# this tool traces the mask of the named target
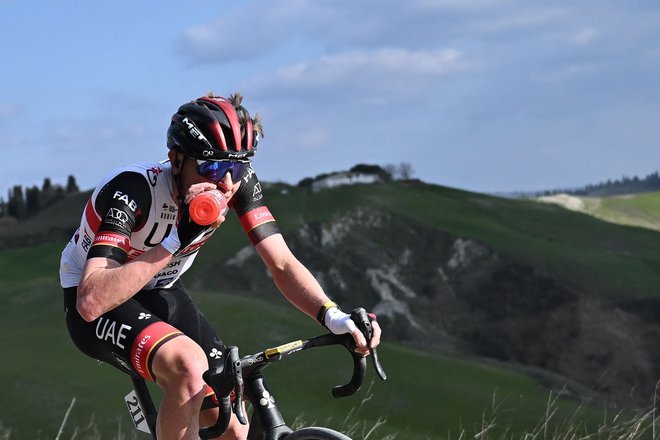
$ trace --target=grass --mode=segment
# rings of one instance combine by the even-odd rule
[[[563,394],[554,396],[548,404],[548,389],[518,367],[433,353],[385,341],[379,353],[390,380],[376,383],[349,400],[332,400],[329,388],[348,379],[351,358],[330,349],[309,352],[267,370],[269,381],[288,420],[320,421],[336,429],[350,429],[363,438],[395,438],[404,440],[477,438],[482,439],[560,440],[619,439],[655,438],[655,415],[604,417],[601,409],[583,405]],[[321,222],[351,212],[358,206],[365,209],[376,208],[423,226],[485,243],[502,255],[527,261],[571,284],[602,294],[638,296],[658,293],[660,256],[657,232],[608,224],[585,215],[530,202],[514,201],[433,186],[382,185],[338,189],[312,194],[295,188],[286,195],[269,193],[269,205],[277,218],[285,234],[294,233],[302,222]],[[71,402],[75,399],[59,438],[132,438],[132,429],[122,401],[131,382],[109,366],[100,366],[74,349],[64,327],[60,289],[57,280],[58,259],[65,242],[60,242],[0,252],[0,295],[4,301],[0,313],[0,349],[5,359],[0,377],[1,438],[55,438]],[[201,254],[186,280],[202,274],[207,283],[190,289],[207,316],[222,330],[223,339],[246,353],[320,331],[316,324],[284,305],[279,297],[263,301],[244,296],[218,294],[208,288],[222,275],[216,264],[249,243],[233,218]],[[35,407],[39,412],[39,422],[34,421]]]
[[[511,429],[515,432],[523,431],[543,412],[546,390],[530,377],[507,367],[421,351],[385,341],[379,353],[389,377],[387,383],[378,381],[351,398],[335,400],[330,395],[331,386],[347,382],[351,369],[350,357],[339,348],[310,351],[269,367],[266,371],[271,387],[285,416],[291,421],[298,417],[311,422],[320,421],[335,429],[343,429],[347,414],[354,414],[354,425],[347,428],[367,433],[377,430],[379,438],[395,434],[401,439],[417,440],[442,437],[441,433],[457,427],[460,422],[472,426],[479,421],[493,394],[501,396],[508,411],[518,415],[512,419]],[[76,398],[59,438],[132,438],[132,429],[122,398],[131,388],[130,380],[112,368],[95,362],[78,352],[69,339],[63,321],[61,294],[53,267],[60,245],[48,245],[0,252],[5,281],[0,288],[5,305],[0,310],[0,350],[9,362],[4,362],[0,379],[3,435],[13,438],[56,438],[71,402]],[[286,341],[317,334],[320,330],[317,324],[283,304],[195,289],[193,294],[207,316],[221,328],[225,343],[240,346],[243,353],[254,352]],[[569,400],[561,400],[569,412],[576,405]],[[40,419],[35,424],[34,415],[38,406]],[[375,376],[369,371],[368,381]]]
[[[528,430],[517,432],[511,429],[511,415],[506,409],[502,401],[493,396],[491,407],[484,410],[478,424],[468,427],[461,424],[456,428],[436,432],[423,438],[429,439],[460,440],[657,440],[660,436],[656,407],[632,415],[623,413],[609,414],[604,410],[600,420],[594,423],[586,423],[585,420],[591,420],[590,416],[585,417],[585,407],[579,406],[571,413],[565,414],[562,408],[560,396],[551,392],[546,401],[545,411]],[[404,430],[398,431],[390,429],[388,417],[382,417],[375,421],[364,420],[361,413],[363,408],[368,405],[373,397],[371,386],[360,404],[352,409],[336,429],[355,440],[404,440],[410,438]],[[116,432],[102,435],[93,418],[85,426],[74,426],[65,431],[69,414],[76,403],[74,398],[66,411],[55,440],[91,440],[112,439],[121,440],[146,438],[146,435],[134,432],[124,433],[122,427],[119,423]],[[290,425],[294,430],[309,426],[326,426],[334,423],[331,418],[319,422],[300,416]],[[15,438],[11,430],[4,427],[0,421],[0,440],[10,440]],[[37,436],[35,440],[51,437]],[[67,430],[70,434],[64,435]]]

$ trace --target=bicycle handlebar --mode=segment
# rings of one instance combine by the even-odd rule
[[[348,383],[332,387],[332,395],[336,398],[346,397],[355,394],[362,386],[366,373],[366,358],[354,351],[356,345],[351,334],[337,335],[330,333],[301,341],[297,341],[266,350],[257,354],[245,356],[239,359],[237,347],[228,347],[224,365],[217,366],[204,373],[203,377],[206,383],[213,388],[218,399],[220,412],[217,422],[212,426],[200,429],[199,435],[204,440],[218,437],[224,433],[228,426],[231,415],[232,408],[241,424],[247,424],[242,404],[243,396],[243,369],[249,369],[250,372],[276,361],[287,355],[303,350],[330,345],[341,345],[351,353],[353,360],[353,371],[352,376]],[[351,313],[351,317],[365,337],[368,344],[373,335],[372,322],[376,316],[368,315],[363,308],[357,308]],[[379,361],[376,349],[369,348],[375,371],[382,381],[388,379]],[[232,405],[230,396],[233,388],[236,394]]]

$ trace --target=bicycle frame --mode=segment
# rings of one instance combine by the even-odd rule
[[[220,412],[218,420],[213,426],[200,429],[200,438],[207,439],[218,437],[226,430],[233,409],[239,420],[245,419],[242,409],[243,394],[252,405],[253,411],[251,418],[248,439],[253,440],[277,440],[293,432],[291,428],[287,426],[271,392],[262,371],[267,366],[288,356],[308,349],[331,345],[342,345],[351,353],[353,360],[353,373],[349,382],[344,385],[336,386],[332,389],[332,395],[337,398],[352,395],[360,389],[366,373],[366,359],[353,351],[355,345],[350,334],[338,335],[326,334],[305,340],[298,340],[256,353],[238,358],[238,348],[228,347],[228,356],[224,365],[208,371],[204,375],[205,381],[213,388],[220,403]],[[146,432],[145,423],[155,440],[157,413],[144,378],[132,377],[135,390],[134,397],[130,394],[125,398],[136,428]],[[375,350],[371,350],[371,358],[376,371],[381,380],[386,380],[386,375],[380,364]],[[236,398],[232,408],[229,395],[233,388],[236,392]],[[364,333],[368,333],[368,329],[363,329],[365,317],[358,326]]]

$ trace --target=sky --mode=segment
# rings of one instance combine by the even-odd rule
[[[261,180],[293,183],[323,173],[346,170],[358,163],[388,165],[411,164],[414,176],[429,183],[488,193],[573,188],[627,176],[644,177],[660,168],[660,1],[560,0],[352,0],[139,1],[85,2],[69,0],[0,0],[0,40],[3,44],[0,97],[0,198],[14,185],[41,186],[46,177],[63,186],[72,174],[81,189],[92,189],[109,171],[128,163],[166,159],[166,133],[170,118],[181,104],[212,91],[223,97],[237,91],[244,95],[244,107],[263,116],[265,132],[253,164]]]

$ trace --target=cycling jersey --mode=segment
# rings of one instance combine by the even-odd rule
[[[80,226],[62,253],[60,269],[60,280],[63,288],[78,286],[85,260],[91,257],[108,257],[122,264],[140,255],[159,244],[169,234],[176,222],[179,204],[174,195],[170,162],[152,162],[123,167],[106,177],[95,190],[87,203],[82,216]],[[245,230],[254,244],[279,231],[272,215],[264,204],[260,183],[251,166],[243,177],[239,189],[230,201],[230,207],[236,211]],[[190,267],[199,249],[211,236],[216,229],[208,227],[200,239],[178,253],[143,289],[169,287]]]
[[[204,349],[210,366],[219,361],[224,345],[213,328],[198,310],[181,284],[179,278],[191,265],[200,248],[211,236],[216,229],[208,227],[200,238],[182,250],[133,297],[91,322],[85,322],[76,309],[77,288],[86,259],[93,257],[110,258],[122,264],[158,245],[170,232],[176,223],[179,204],[174,195],[170,162],[151,162],[123,167],[103,179],[86,204],[79,228],[63,251],[60,266],[60,278],[64,293],[65,316],[71,338],[80,350],[94,358],[110,364],[123,371],[153,380],[153,373],[150,366],[154,355],[160,346],[173,338],[183,335],[190,337]],[[261,186],[252,168],[248,168],[239,188],[229,202],[229,207],[234,209],[253,244],[279,232],[273,217],[264,203]]]

